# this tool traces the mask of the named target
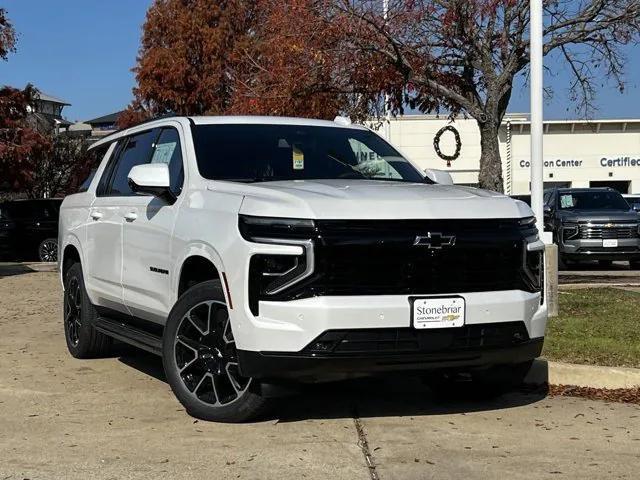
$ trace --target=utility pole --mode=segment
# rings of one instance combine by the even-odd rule
[[[531,134],[531,206],[537,221],[537,225],[541,238],[545,244],[545,301],[549,317],[558,316],[558,248],[552,241],[551,234],[544,231],[544,219],[543,196],[544,189],[543,166],[543,44],[544,40],[543,29],[543,0],[530,0],[530,68]]]
[[[384,99],[385,118],[384,125],[384,135],[386,140],[390,142],[390,118],[389,99],[389,95],[385,92]],[[382,8],[383,18],[385,22],[388,18],[389,0],[383,0]]]
[[[538,228],[542,232],[544,224],[543,197],[543,75],[543,0],[530,0],[530,100],[531,120],[530,124],[531,154],[531,206],[537,221]]]

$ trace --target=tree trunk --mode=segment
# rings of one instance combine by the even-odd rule
[[[499,142],[498,138],[499,124],[490,119],[486,122],[478,122],[481,139],[481,154],[480,161],[479,182],[480,188],[494,191],[502,193],[504,189],[502,170],[502,166],[499,148]]]

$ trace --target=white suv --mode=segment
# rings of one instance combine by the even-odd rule
[[[265,117],[176,117],[151,121],[106,137],[91,147],[101,162],[82,192],[65,197],[60,213],[60,268],[64,291],[64,325],[69,352],[78,358],[106,355],[114,338],[161,355],[169,385],[190,414],[200,418],[221,421],[242,421],[257,415],[282,383],[323,381],[386,372],[414,373],[442,380],[460,372],[482,384],[519,382],[542,347],[547,316],[543,296],[543,249],[530,208],[498,193],[434,182],[451,177],[430,170],[427,176],[375,132],[342,120],[337,122]]]

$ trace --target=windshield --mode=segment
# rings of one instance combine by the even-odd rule
[[[374,133],[367,130],[333,127],[303,126],[296,125],[224,124],[195,126],[193,135],[198,166],[201,175],[205,178],[244,182],[320,179],[360,179],[407,182],[425,182],[424,176],[387,143]]]
[[[562,210],[630,210],[629,206],[622,196],[618,192],[602,191],[585,191],[581,192],[559,192],[559,208]]]

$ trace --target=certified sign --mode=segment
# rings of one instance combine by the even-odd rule
[[[414,298],[412,308],[412,323],[414,328],[419,329],[442,328],[449,328],[460,327],[465,324],[465,300],[461,297],[430,297],[426,298]]]

